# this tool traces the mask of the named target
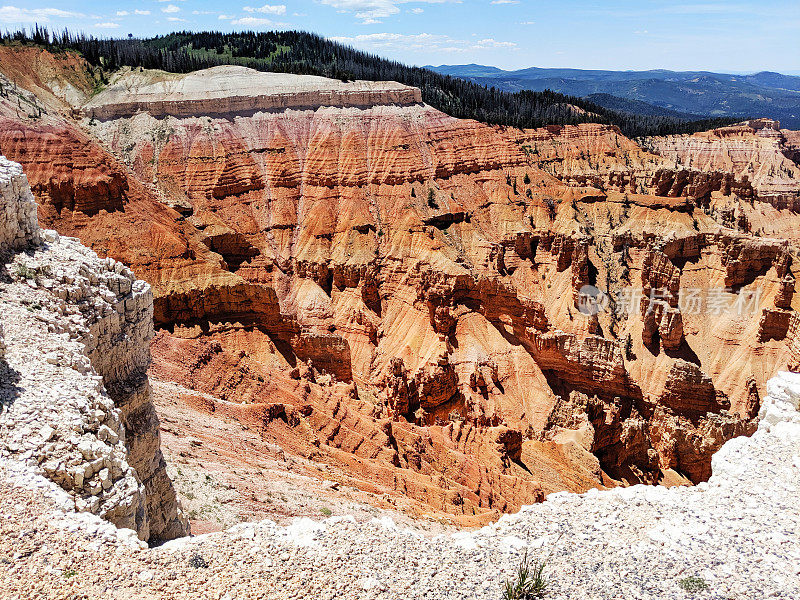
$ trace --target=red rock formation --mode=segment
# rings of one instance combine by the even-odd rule
[[[668,374],[663,394],[659,400],[660,404],[679,414],[688,415],[699,415],[711,412],[718,412],[720,407],[712,380],[698,366],[683,360],[679,359],[673,365]]]
[[[791,321],[795,313],[793,311],[776,308],[764,308],[759,323],[758,337],[759,341],[764,342],[772,339],[781,340],[785,339],[788,333]]]
[[[124,173],[111,158],[99,149],[96,143],[72,130],[47,125],[33,129],[14,120],[3,118],[0,122],[0,151],[7,156],[18,157],[13,160],[24,159],[26,171],[34,193],[46,209],[44,216],[45,220],[58,219],[62,211],[79,212],[91,217],[102,210],[109,212],[121,210],[128,190],[128,182]]]
[[[156,323],[162,330],[154,344],[156,374],[219,399],[214,406],[277,437],[288,450],[362,474],[372,488],[408,495],[461,515],[513,509],[550,491],[613,484],[611,478],[656,483],[672,468],[699,482],[707,473],[712,450],[728,436],[748,431],[753,406],[767,374],[787,363],[796,340],[791,319],[784,341],[761,339],[758,326],[765,309],[791,310],[789,245],[742,232],[741,214],[758,226],[754,211],[769,206],[754,197],[752,207],[732,195],[747,197],[750,183],[737,173],[688,169],[638,146],[615,130],[598,124],[520,132],[454,119],[424,105],[333,107],[237,114],[235,119],[221,118],[197,97],[163,118],[164,105],[135,100],[144,111],[128,117],[118,88],[103,122],[82,121],[90,134],[79,133],[74,122],[62,119],[55,131],[13,120],[0,126],[0,148],[30,167],[45,221],[122,260],[154,285]],[[46,185],[49,175],[43,150],[76,163],[76,146],[95,158],[76,173],[88,197],[103,197],[105,176],[120,182],[119,203],[67,204],[56,210]],[[734,287],[726,297],[760,286],[768,290],[754,314],[714,316],[681,310],[677,295],[687,287]],[[590,319],[576,310],[576,292],[589,283],[613,294],[630,287],[668,290],[672,295],[625,313],[602,312]],[[729,408],[731,414],[714,421],[708,414]],[[739,230],[719,222],[732,217]]]
[[[280,370],[268,371],[265,365],[216,341],[191,341],[160,332],[154,342],[155,376],[172,380],[219,397],[219,401],[204,400],[200,410],[230,415],[270,436],[276,436],[286,450],[302,454],[322,463],[331,462],[351,473],[368,489],[398,492],[448,513],[471,518],[475,515],[494,516],[496,510],[507,511],[543,498],[542,489],[519,463],[521,455],[522,434],[503,426],[482,430],[458,418],[445,425],[419,426],[400,421],[372,418],[364,409],[365,401],[358,398],[352,385],[334,382],[329,377],[303,365],[293,373]],[[281,403],[266,403],[261,399],[281,397]],[[399,374],[403,366],[397,363]]]
[[[738,180],[734,173],[719,172],[711,173],[696,169],[687,169],[680,165],[677,159],[666,159],[644,149],[622,135],[617,127],[597,124],[582,124],[575,126],[554,126],[512,134],[511,139],[524,150],[533,163],[571,186],[587,186],[603,190],[612,190],[638,196],[645,194],[657,196],[660,200],[643,197],[651,206],[658,202],[666,204],[665,199],[681,199],[671,204],[674,209],[689,208],[684,198],[699,199],[708,198],[712,192],[719,191],[726,195],[733,193],[746,198],[752,197],[754,191],[746,178]],[[595,198],[604,199],[601,194]]]
[[[735,193],[745,199],[753,194],[744,193],[747,187],[752,186],[754,195],[778,208],[787,208],[795,211],[800,210],[800,194],[795,181],[800,175],[800,167],[793,159],[791,141],[781,132],[778,122],[762,119],[688,136],[672,136],[648,139],[644,145],[657,152],[667,160],[688,168],[709,173],[716,173],[727,180],[726,187],[722,188],[724,195]]]
[[[726,271],[724,283],[726,287],[740,286],[751,281],[758,274],[764,273],[771,267],[778,262],[785,253],[788,244],[784,241],[774,240],[764,240],[742,237],[734,237],[727,235],[721,235],[715,241],[722,251],[722,263]]]
[[[641,308],[643,319],[642,339],[646,346],[653,345],[657,334],[665,349],[678,349],[683,342],[683,325],[682,316],[678,307],[680,291],[680,272],[663,252],[656,251],[647,251],[644,256],[641,273],[642,285],[642,299]]]
[[[727,439],[743,435],[750,435],[756,430],[756,424],[752,421],[741,421],[712,414],[696,424],[686,417],[672,414],[659,406],[650,422],[650,438],[657,453],[659,466],[662,470],[671,469],[685,474],[691,481],[696,483],[707,480],[711,474],[711,457]]]

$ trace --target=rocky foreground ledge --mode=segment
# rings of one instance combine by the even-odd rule
[[[6,599],[32,597],[274,599],[499,599],[504,578],[510,577],[526,548],[532,557],[548,558],[546,572],[550,579],[549,598],[581,599],[637,598],[800,599],[800,374],[783,373],[770,380],[756,434],[728,441],[714,457],[712,479],[695,487],[670,488],[639,486],[575,495],[561,492],[481,530],[431,538],[410,530],[398,530],[390,521],[361,523],[341,517],[319,522],[300,520],[285,528],[268,521],[239,525],[224,532],[175,540],[153,550],[119,538],[111,526],[92,515],[75,513],[58,504],[57,495],[41,493],[52,483],[0,468],[0,595]],[[708,587],[689,593],[680,584],[691,577]]]
[[[75,511],[93,513],[122,528],[133,530],[140,539],[155,542],[186,535],[189,528],[179,509],[160,449],[159,424],[151,399],[147,370],[150,363],[149,342],[153,334],[153,297],[149,284],[135,278],[129,268],[109,258],[104,260],[72,238],[60,237],[56,232],[38,229],[36,204],[20,166],[0,157],[0,461],[13,473],[45,476],[57,485],[61,499]]]

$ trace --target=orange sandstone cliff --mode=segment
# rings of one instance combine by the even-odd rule
[[[795,295],[797,229],[794,134],[751,125],[696,136],[702,143],[681,136],[636,143],[609,126],[587,125],[520,131],[455,119],[419,102],[418,91],[405,86],[261,74],[231,66],[189,75],[120,72],[100,94],[53,85],[68,67],[42,52],[39,71],[15,78],[40,109],[23,114],[13,97],[0,105],[0,152],[25,168],[44,223],[126,263],[153,286],[156,327],[152,374],[196,391],[192,407],[234,417],[290,451],[346,472],[362,489],[406,498],[470,522],[541,500],[548,492],[631,483],[699,482],[710,476],[710,456],[727,438],[751,432],[767,378],[800,356]],[[634,288],[645,300],[630,309],[587,315],[579,310],[585,285],[614,294]],[[691,289],[714,295],[714,307],[696,311],[677,297]],[[728,161],[726,146],[732,135],[745,158]]]

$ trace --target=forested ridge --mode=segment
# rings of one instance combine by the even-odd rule
[[[636,114],[611,110],[586,100],[549,91],[523,91],[512,93],[418,67],[412,67],[352,48],[311,33],[299,31],[247,32],[228,33],[183,31],[151,38],[104,39],[68,32],[52,33],[38,25],[33,31],[6,32],[0,39],[2,43],[24,43],[41,45],[52,50],[75,50],[105,74],[125,66],[184,73],[220,65],[235,64],[263,71],[318,75],[345,80],[395,81],[420,88],[425,103],[455,117],[475,119],[490,124],[524,128],[595,122],[617,125],[627,137],[695,132],[731,124],[731,119],[689,120],[665,116]]]

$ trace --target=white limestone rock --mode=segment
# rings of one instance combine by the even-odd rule
[[[136,280],[129,268],[109,258],[102,259],[75,239],[38,229],[35,202],[20,167],[0,157],[0,244],[12,282],[2,287],[3,345],[9,375],[0,378],[0,455],[39,471],[74,497],[77,509],[94,513],[121,527],[135,530],[142,539],[167,539],[187,533],[188,525],[181,513],[161,455],[158,419],[152,404],[146,372],[150,363],[149,342],[153,335],[153,297],[149,284]]]
[[[21,166],[0,156],[0,195],[3,199],[0,205],[0,253],[17,250],[40,243],[40,238],[36,202],[31,192]]]
[[[167,73],[155,70],[133,70],[120,72],[103,91],[92,97],[82,110],[85,116],[104,120],[132,116],[141,112],[147,112],[156,117],[170,116],[181,117],[292,109],[315,109],[321,107],[370,107],[380,105],[407,105],[420,104],[422,100],[420,89],[395,82],[353,81],[347,82],[317,76],[262,72],[241,66],[223,65],[186,74]]]

